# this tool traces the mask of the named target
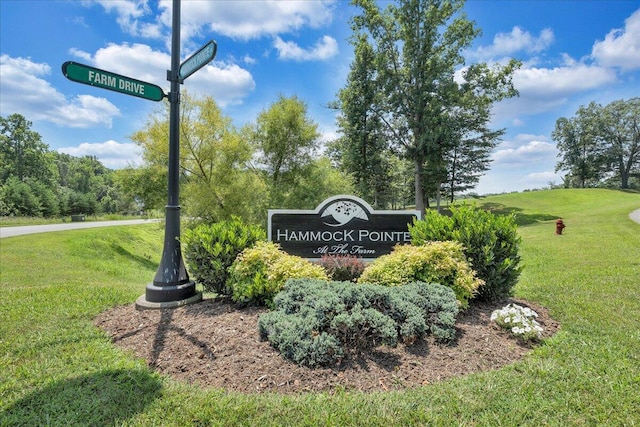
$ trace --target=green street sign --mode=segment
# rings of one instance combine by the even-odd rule
[[[159,86],[103,70],[70,61],[66,61],[62,66],[62,71],[65,76],[72,81],[97,87],[154,101],[161,101],[165,96],[164,92]]]
[[[215,41],[211,40],[181,64],[179,68],[179,77],[182,81],[203,67],[213,59],[217,52],[217,45]]]

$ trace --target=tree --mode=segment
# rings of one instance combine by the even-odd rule
[[[5,118],[0,116],[0,184],[4,183],[9,177],[14,176],[23,181],[29,177],[50,185],[55,182],[56,175],[54,166],[47,144],[43,143],[39,134],[31,129],[32,123],[20,114],[13,114]]]
[[[640,176],[640,98],[633,98],[627,101],[621,100],[613,102],[604,107],[592,101],[587,107],[580,106],[574,118],[558,118],[552,137],[557,143],[560,160],[556,166],[556,171],[566,170],[565,185],[583,187],[603,185],[607,180],[615,179],[620,188],[629,188],[631,177]]]
[[[575,118],[561,118],[556,121],[555,129],[552,133],[552,139],[556,141],[561,159],[556,166],[556,172],[563,170],[569,171],[564,181],[568,186],[583,188],[594,186],[601,181],[604,175],[602,145],[599,143],[597,125],[600,106],[593,102],[587,107],[580,107]]]
[[[114,181],[122,193],[122,201],[125,205],[125,210],[136,212],[142,210],[147,211],[157,209],[161,209],[165,206],[167,199],[167,165],[147,164],[145,166],[134,168],[127,168],[114,171]]]
[[[302,209],[312,209],[318,206],[318,204],[329,197],[339,194],[350,194],[353,190],[353,186],[351,180],[334,167],[328,157],[322,156],[305,166],[298,177],[283,201],[283,206],[292,207]]]
[[[264,173],[269,186],[269,206],[276,208],[301,208],[306,207],[302,201],[292,196],[299,184],[300,179],[305,176],[312,162],[314,151],[318,146],[319,140],[318,125],[307,117],[307,105],[296,97],[287,98],[280,95],[277,101],[259,114],[255,123],[246,127],[245,131],[257,150],[259,167]]]
[[[381,119],[397,150],[414,164],[414,185],[416,209],[423,210],[428,204],[428,196],[439,194],[442,183],[447,182],[451,165],[447,161],[448,153],[463,141],[467,144],[480,143],[495,144],[501,133],[487,130],[491,105],[497,101],[517,94],[510,79],[520,63],[513,60],[504,66],[489,67],[485,64],[473,64],[462,72],[464,82],[457,82],[455,75],[458,67],[464,65],[463,52],[481,32],[461,12],[464,0],[401,0],[381,11],[374,0],[353,0],[354,4],[363,12],[354,18],[352,27],[355,33],[366,34],[375,54],[376,86],[379,94],[373,111]],[[485,171],[488,162],[477,162],[477,173]],[[488,156],[487,150],[479,150],[475,154]],[[360,35],[353,40],[361,40]]]
[[[57,191],[60,195],[61,205],[61,214],[82,214],[115,213],[115,206],[119,205],[121,195],[116,191],[113,176],[114,171],[107,168],[94,156],[77,157],[62,153],[52,153],[59,177],[58,181],[59,187]]]
[[[355,58],[348,76],[346,87],[338,92],[338,103],[334,106],[342,111],[338,119],[338,125],[343,136],[333,143],[331,149],[336,153],[334,157],[338,160],[343,170],[353,176],[356,193],[372,203],[373,207],[384,208],[391,202],[387,191],[392,172],[389,160],[392,155],[388,149],[387,137],[383,131],[383,123],[375,113],[377,93],[376,86],[376,72],[374,67],[375,53],[364,34],[356,34],[355,39]]]
[[[615,101],[604,107],[602,117],[602,136],[607,154],[606,161],[611,171],[615,171],[616,176],[620,181],[620,187],[624,189],[629,188],[629,183],[632,176],[640,177],[640,98],[636,97],[627,101],[621,100]]]
[[[0,118],[0,191],[4,200],[0,205],[0,215],[52,216],[74,214],[116,213],[124,204],[121,194],[116,187],[112,177],[114,172],[107,168],[94,156],[75,157],[67,154],[50,151],[48,145],[42,142],[40,134],[31,130],[31,122],[19,114],[13,114],[6,118]]]
[[[0,188],[0,193],[3,203],[3,215],[8,216],[32,216],[37,217],[42,216],[42,204],[28,183],[21,180],[16,176],[10,176]]]
[[[193,98],[186,92],[182,92],[181,98],[180,133],[180,168],[181,172],[182,202],[190,216],[196,217],[212,222],[230,219],[234,215],[248,222],[255,222],[266,218],[265,196],[266,188],[258,173],[251,168],[250,162],[253,157],[254,151],[250,144],[233,125],[230,118],[224,116],[212,97],[197,99]],[[169,110],[167,105],[164,111],[160,111],[150,117],[144,129],[133,134],[130,138],[142,148],[146,169],[150,176],[157,176],[166,172],[166,166],[168,162],[168,143]],[[150,200],[155,200],[156,190],[146,192]],[[139,196],[143,199],[143,192]]]

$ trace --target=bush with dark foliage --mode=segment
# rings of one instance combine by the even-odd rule
[[[423,220],[416,220],[409,228],[413,244],[419,246],[432,241],[457,241],[463,245],[463,250],[477,276],[485,282],[475,292],[474,299],[484,301],[500,301],[512,295],[513,289],[519,277],[521,270],[518,248],[521,240],[517,233],[517,228],[514,215],[498,216],[473,206],[466,205],[459,207],[453,207],[451,217],[444,216],[432,210],[427,211]]]
[[[397,287],[364,284],[358,285],[348,282],[330,282],[314,279],[292,279],[287,282],[284,288],[274,299],[274,310],[260,316],[258,324],[261,339],[266,340],[286,358],[298,364],[311,367],[337,365],[348,352],[354,353],[381,345],[395,346],[400,340],[406,344],[411,344],[428,334],[432,334],[438,341],[446,342],[455,338],[455,321],[458,311],[458,304],[454,293],[450,288],[436,284],[417,282]]]
[[[226,285],[230,267],[238,255],[245,249],[252,246],[258,241],[266,240],[266,234],[262,228],[256,226],[244,224],[241,219],[235,217],[228,221],[223,221],[211,224],[200,224],[190,229],[185,230],[182,236],[182,242],[184,246],[184,253],[187,265],[196,282],[203,285],[205,290],[223,295],[230,295],[231,291]]]

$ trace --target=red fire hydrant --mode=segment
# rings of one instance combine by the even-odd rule
[[[562,219],[557,219],[556,222],[556,233],[557,235],[561,235],[564,228],[566,227]]]

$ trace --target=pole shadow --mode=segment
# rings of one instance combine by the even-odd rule
[[[0,413],[0,425],[23,426],[56,425],[118,425],[141,412],[161,394],[162,384],[157,376],[144,369],[113,369],[61,380],[33,391],[9,406],[6,410]]]

